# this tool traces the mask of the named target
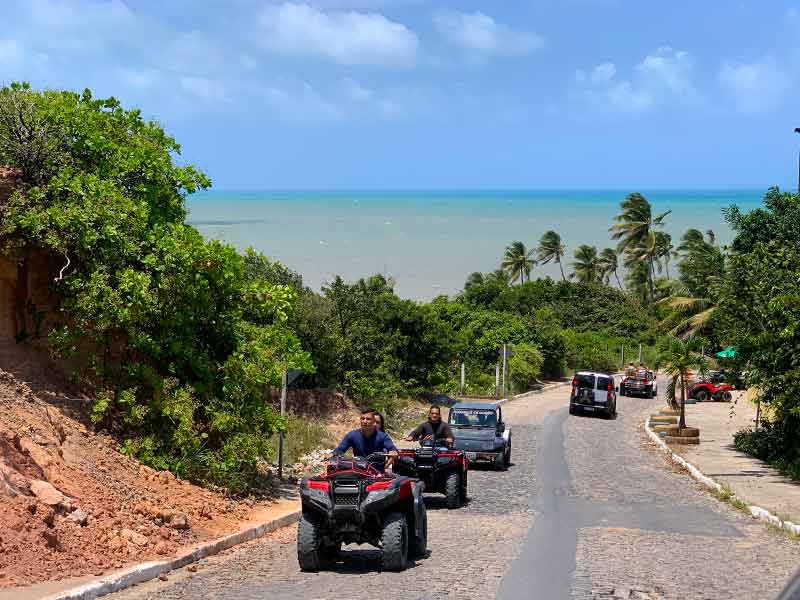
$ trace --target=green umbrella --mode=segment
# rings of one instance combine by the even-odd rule
[[[716,358],[733,358],[736,356],[736,352],[735,347],[731,346],[715,354]]]

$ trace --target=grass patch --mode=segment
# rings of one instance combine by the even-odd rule
[[[711,488],[709,490],[711,494],[719,500],[726,503],[739,510],[749,515],[749,505],[738,497],[735,494],[728,484],[722,482],[721,489]]]
[[[320,420],[298,417],[289,413],[287,417],[287,430],[284,436],[284,463],[291,464],[297,462],[303,456],[316,449],[332,447],[335,443]],[[272,436],[272,442],[274,450],[273,456],[277,459],[278,453],[278,434]]]
[[[772,533],[793,541],[800,541],[800,534],[794,533],[794,532],[771,523],[767,523],[766,526],[768,530]]]

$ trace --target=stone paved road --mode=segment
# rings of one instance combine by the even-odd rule
[[[564,388],[508,405],[504,414],[513,427],[513,467],[504,473],[473,470],[470,476],[470,503],[466,508],[448,512],[433,495],[429,511],[429,555],[404,573],[379,573],[378,552],[367,547],[347,547],[342,560],[332,572],[305,575],[297,569],[294,528],[288,528],[198,564],[196,574],[183,569],[170,575],[168,582],[153,581],[113,596],[114,600],[213,598],[247,599],[264,598],[308,599],[359,598],[437,599],[506,598],[556,599],[772,598],[800,559],[800,544],[773,534],[744,515],[700,491],[685,475],[667,471],[662,458],[645,443],[640,427],[645,415],[660,406],[660,400],[619,399],[620,417],[614,420],[566,415]]]

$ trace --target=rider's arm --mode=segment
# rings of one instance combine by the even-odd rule
[[[419,439],[422,434],[423,430],[423,425],[420,425],[413,430],[403,439],[406,441],[415,441]]]
[[[347,433],[338,446],[334,449],[333,454],[335,455],[346,454],[347,450],[353,447],[352,432]]]
[[[448,445],[452,445],[454,442],[454,437],[450,428],[448,424],[445,423],[443,433]]]
[[[388,434],[384,434],[383,447],[384,451],[388,454],[386,462],[387,466],[392,465],[398,455],[398,450]]]

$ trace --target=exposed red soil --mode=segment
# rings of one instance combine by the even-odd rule
[[[173,555],[178,549],[231,532],[264,511],[270,502],[234,501],[220,494],[177,479],[170,472],[156,472],[121,454],[117,443],[109,436],[92,432],[80,417],[88,408],[88,400],[76,393],[51,365],[34,352],[11,343],[0,343],[0,588],[84,575],[96,575],[135,562]]]

